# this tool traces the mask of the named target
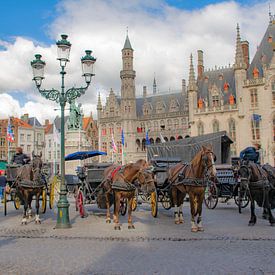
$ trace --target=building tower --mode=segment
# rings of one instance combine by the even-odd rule
[[[188,88],[187,88],[189,107],[189,123],[192,124],[194,123],[194,113],[197,108],[197,95],[198,89],[195,78],[195,75],[193,63],[193,58],[191,53],[190,58],[189,79]],[[192,130],[195,127],[191,127]],[[193,134],[192,132],[191,135]]]
[[[153,94],[155,95],[157,90],[157,86],[155,77],[154,75],[153,86]]]
[[[243,85],[244,81],[246,78],[246,73],[247,65],[245,61],[243,56],[243,52],[240,34],[240,29],[238,24],[237,23],[237,28],[236,47],[235,58],[234,69],[235,81],[236,91],[237,101],[239,112],[239,117],[243,117],[245,115],[245,111],[243,102],[244,100],[243,89]]]
[[[136,73],[133,69],[133,53],[134,51],[132,47],[127,33],[126,39],[122,51],[122,69],[120,73],[121,83],[121,110],[122,128],[124,132],[125,144],[124,151],[126,155],[124,159],[126,163],[128,159],[134,159],[136,150],[135,142],[136,128],[136,121],[137,117],[136,110],[135,80]]]

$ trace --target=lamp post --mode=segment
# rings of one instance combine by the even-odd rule
[[[56,42],[58,55],[57,61],[58,59],[60,61],[61,73],[61,90],[59,91],[53,88],[49,90],[41,89],[42,80],[44,79],[44,68],[46,64],[41,58],[42,57],[39,53],[35,55],[35,59],[31,63],[33,70],[33,79],[40,94],[47,99],[54,101],[60,104],[61,112],[61,178],[60,195],[59,200],[57,204],[58,210],[57,223],[55,228],[70,228],[71,226],[69,218],[69,204],[67,198],[67,189],[65,185],[65,145],[64,112],[65,106],[67,102],[70,103],[75,99],[81,96],[86,91],[89,86],[94,75],[94,64],[96,60],[91,54],[93,52],[89,50],[85,51],[86,55],[81,58],[82,67],[83,75],[85,79],[86,85],[85,87],[75,88],[70,88],[65,91],[64,77],[66,73],[65,70],[66,65],[69,60],[70,51],[71,47],[71,43],[67,39],[68,36],[63,34],[60,40]]]

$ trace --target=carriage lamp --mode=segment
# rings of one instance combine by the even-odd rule
[[[65,68],[68,61],[69,63],[69,58],[71,47],[71,43],[67,40],[68,36],[62,33],[61,39],[56,42],[57,48],[57,58],[60,62],[61,72],[60,71],[61,79],[61,89],[57,90],[53,88],[48,90],[46,89],[41,89],[42,81],[44,78],[44,68],[46,64],[41,58],[40,54],[35,54],[35,59],[31,63],[33,70],[33,79],[40,94],[47,99],[54,101],[60,104],[61,114],[61,183],[59,200],[57,204],[58,210],[56,228],[70,228],[71,226],[69,218],[69,204],[67,198],[67,189],[65,183],[65,127],[64,112],[67,101],[69,103],[84,94],[88,88],[94,75],[94,63],[96,62],[96,58],[91,55],[92,51],[88,50],[85,51],[85,56],[81,58],[82,71],[82,75],[85,78],[86,86],[77,88],[73,87],[65,90],[64,78],[66,73]]]

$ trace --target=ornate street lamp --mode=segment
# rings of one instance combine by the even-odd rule
[[[36,53],[35,58],[31,63],[33,70],[33,79],[40,94],[47,99],[54,101],[60,104],[61,110],[61,178],[60,195],[59,200],[57,204],[58,210],[57,223],[55,228],[70,228],[71,226],[69,218],[69,204],[67,198],[67,189],[65,185],[65,146],[64,111],[66,103],[70,103],[77,98],[84,94],[91,82],[91,80],[94,75],[94,65],[96,58],[91,55],[92,51],[86,49],[86,55],[81,58],[82,67],[83,75],[85,79],[86,83],[86,87],[75,88],[71,88],[65,91],[64,80],[65,71],[65,67],[69,59],[71,44],[67,39],[68,35],[61,35],[61,40],[57,41],[56,43],[58,51],[58,56],[57,60],[59,60],[61,69],[61,91],[51,88],[53,89],[48,90],[40,88],[44,77],[44,68],[46,64],[45,62],[41,60],[41,55]]]

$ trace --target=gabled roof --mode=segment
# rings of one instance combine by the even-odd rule
[[[18,125],[18,127],[31,128],[32,128],[32,126],[24,121],[18,118],[13,118],[12,124],[13,123],[14,123]]]
[[[36,117],[30,117],[28,120],[28,124],[29,124],[34,127],[42,127],[41,123],[40,123]]]
[[[214,85],[217,87],[219,92],[222,97],[223,95],[224,104],[228,104],[229,102],[229,97],[231,93],[236,99],[235,82],[234,69],[231,67],[227,68],[224,68],[211,71],[205,71],[203,74],[202,79],[198,80],[198,98],[206,99],[209,100],[209,89]],[[224,89],[226,84],[229,84],[228,89],[228,90]],[[205,78],[209,78],[206,81]],[[222,80],[221,78],[222,75]]]
[[[269,36],[275,43],[275,23],[271,22],[268,27],[261,42],[249,67],[247,72],[247,76],[249,79],[253,78],[253,71],[255,67],[259,70],[259,77],[263,77],[263,70],[262,65],[264,64],[269,65],[271,61],[273,54],[272,45],[269,41]]]

